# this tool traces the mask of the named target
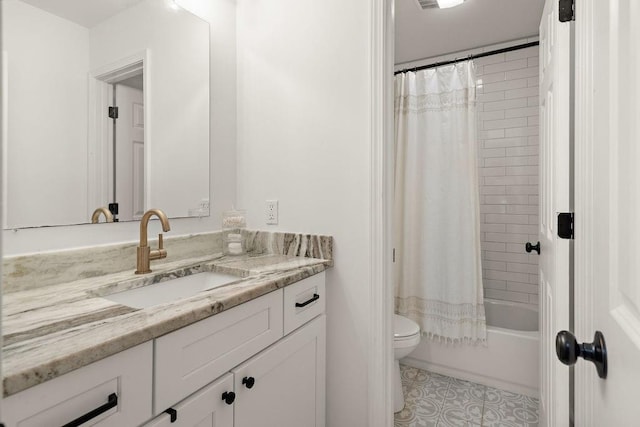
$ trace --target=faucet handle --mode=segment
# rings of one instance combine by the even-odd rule
[[[164,249],[163,244],[163,235],[161,232],[158,236],[158,249],[156,250],[150,250],[149,255],[149,260],[155,260],[159,259],[166,258],[168,252]]]
[[[158,236],[158,250],[155,252],[158,254],[158,258],[165,258],[167,255],[167,251],[164,249],[163,244],[163,235],[161,232]]]

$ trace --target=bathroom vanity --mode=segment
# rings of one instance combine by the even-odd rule
[[[7,426],[63,425],[78,420],[74,425],[133,426],[323,426],[325,414],[325,270],[332,260],[269,253],[256,256],[226,257],[219,254],[211,259],[188,259],[156,266],[152,274],[137,277],[130,271],[44,287],[7,293],[5,304],[23,304],[22,314],[8,312],[5,331],[3,423]],[[236,281],[189,297],[144,308],[133,308],[108,300],[110,295],[136,288],[152,287],[156,282],[203,272],[217,272],[239,276]],[[41,320],[48,311],[48,321]]]

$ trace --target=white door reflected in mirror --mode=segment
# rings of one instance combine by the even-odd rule
[[[113,85],[115,103],[118,107],[118,119],[114,119],[115,137],[113,144],[116,148],[111,158],[115,157],[115,179],[110,180],[112,192],[112,203],[118,203],[118,221],[140,220],[144,212],[144,104],[142,83],[142,74]]]

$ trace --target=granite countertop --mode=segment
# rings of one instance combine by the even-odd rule
[[[323,271],[332,264],[332,260],[296,256],[271,254],[254,256],[248,255],[230,257],[217,255],[152,265],[153,272],[145,275],[134,275],[132,270],[38,288],[5,293],[3,297],[2,329],[4,342],[2,352],[3,396],[8,396],[109,356],[188,325]],[[224,273],[238,276],[238,281],[173,302],[142,309],[135,309],[115,303],[101,297],[125,290],[204,271]]]

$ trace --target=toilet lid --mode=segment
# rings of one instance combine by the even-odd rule
[[[395,314],[394,317],[394,338],[399,338],[406,337],[418,334],[420,331],[419,325],[412,320],[403,316]]]

